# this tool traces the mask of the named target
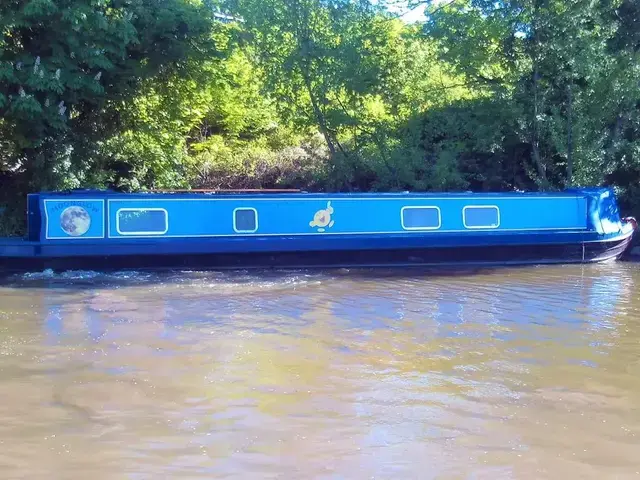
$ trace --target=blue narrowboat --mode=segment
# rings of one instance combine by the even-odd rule
[[[190,268],[347,267],[583,263],[617,259],[627,251],[637,225],[633,218],[621,218],[614,192],[607,188],[583,188],[551,193],[391,193],[323,194],[299,192],[175,192],[131,193],[83,190],[28,194],[28,233],[25,239],[0,239],[0,270],[150,268]]]

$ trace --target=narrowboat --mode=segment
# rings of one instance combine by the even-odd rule
[[[9,271],[88,269],[124,269],[171,268],[193,269],[293,267],[297,268],[469,265],[499,265],[597,262],[620,258],[629,248],[637,223],[632,217],[621,218],[614,192],[608,188],[583,188],[551,193],[521,192],[495,193],[344,193],[326,194],[299,192],[180,192],[122,193],[110,191],[80,190],[28,194],[27,205],[28,234],[22,239],[0,239],[0,270]]]

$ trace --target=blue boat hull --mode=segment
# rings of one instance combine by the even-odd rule
[[[58,192],[31,194],[28,198],[28,234],[25,240],[0,240],[0,271],[88,269],[243,268],[423,266],[467,265],[505,265],[541,263],[586,263],[618,258],[626,252],[637,225],[634,219],[621,218],[613,191],[607,189],[582,189],[551,193],[479,193],[441,194],[419,193],[379,194],[206,195],[196,194],[120,194],[112,192]]]
[[[534,243],[517,243],[512,239],[503,239],[502,244],[486,245],[477,244],[463,245],[458,244],[425,246],[406,244],[399,249],[397,242],[371,242],[367,245],[359,244],[359,248],[344,248],[344,242],[334,249],[319,245],[314,249],[307,245],[305,250],[272,251],[267,248],[238,251],[227,246],[227,250],[216,248],[207,252],[204,242],[172,242],[161,248],[157,244],[147,245],[135,244],[135,248],[124,251],[119,254],[107,253],[101,254],[98,246],[79,249],[77,245],[44,246],[28,242],[0,243],[0,272],[9,273],[47,270],[59,271],[80,269],[105,271],[122,270],[177,269],[258,269],[281,268],[332,268],[489,266],[512,265],[590,263],[607,261],[623,257],[630,247],[633,231],[624,234],[598,240],[576,241],[569,243],[556,243],[552,237],[548,237],[546,242],[539,239]]]

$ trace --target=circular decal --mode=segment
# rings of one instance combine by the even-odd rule
[[[63,210],[60,216],[60,226],[65,233],[71,236],[82,236],[89,230],[91,223],[91,218],[87,211],[84,208],[76,206],[72,206]]]

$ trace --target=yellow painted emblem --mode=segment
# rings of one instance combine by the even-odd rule
[[[325,209],[318,210],[314,215],[314,217],[310,224],[311,227],[317,227],[319,232],[323,232],[334,225],[334,221],[331,219],[331,215],[335,212],[329,200]]]

